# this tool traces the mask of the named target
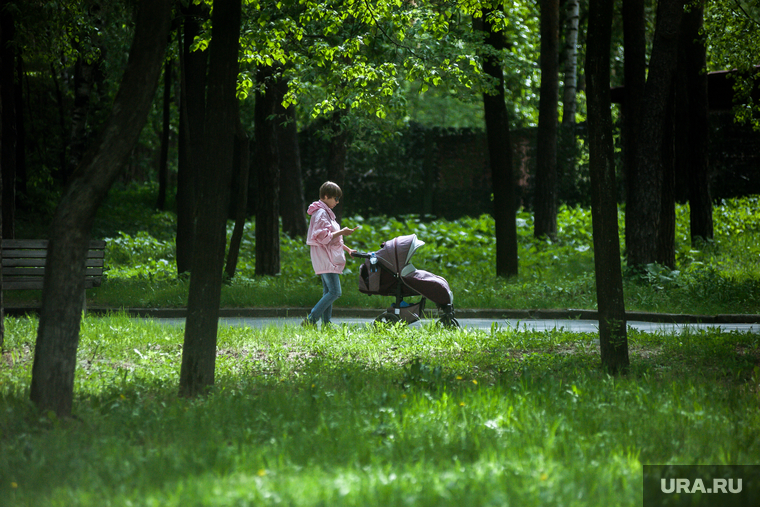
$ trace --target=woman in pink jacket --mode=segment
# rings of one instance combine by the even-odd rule
[[[321,276],[323,288],[323,296],[311,311],[301,325],[314,326],[321,317],[324,326],[331,323],[332,304],[341,296],[341,288],[339,276],[343,271],[346,261],[344,252],[351,254],[355,251],[346,246],[343,241],[343,237],[352,234],[358,227],[353,229],[346,227],[341,229],[336,219],[333,209],[338,203],[342,196],[342,192],[339,186],[333,182],[327,181],[320,188],[320,200],[313,202],[308,208],[307,212],[310,216],[310,220],[306,244],[310,246],[310,255],[315,273]]]

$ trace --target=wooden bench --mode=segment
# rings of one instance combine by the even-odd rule
[[[43,289],[48,240],[2,240],[2,290],[39,290]],[[106,242],[102,240],[91,241],[87,255],[85,288],[99,287],[102,283]]]

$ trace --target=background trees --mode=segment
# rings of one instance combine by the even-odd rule
[[[196,40],[202,33],[202,27],[209,15],[208,6],[192,4],[186,6],[183,4],[178,7],[181,21],[177,29],[178,50],[180,65],[180,104],[178,144],[176,197],[177,217],[177,268],[179,275],[190,272],[193,258],[197,195],[199,171],[198,160],[192,156],[192,146],[198,146],[201,141],[203,123],[205,115],[205,94],[207,78],[208,52],[199,50]]]
[[[640,104],[641,116],[636,122],[635,131],[638,138],[633,166],[626,169],[631,172],[627,194],[627,211],[629,215],[626,231],[628,263],[633,266],[642,266],[650,263],[659,262],[671,266],[672,240],[667,231],[672,227],[673,185],[668,180],[673,178],[673,129],[671,104],[677,62],[679,33],[684,4],[682,0],[664,0],[658,4],[657,21],[646,83]],[[668,196],[664,196],[663,190],[669,190]]]
[[[505,99],[503,70],[501,61],[506,40],[503,33],[499,29],[497,10],[485,10],[482,18],[474,17],[475,21],[481,20],[481,28],[476,28],[485,32],[485,40],[483,69],[485,74],[492,78],[492,87],[483,92],[483,103],[488,145],[489,162],[494,196],[493,213],[495,221],[496,251],[496,275],[504,277],[516,276],[518,272],[517,245],[515,218],[516,211],[509,121]]]
[[[706,71],[706,48],[703,33],[704,2],[699,2],[690,6],[684,14],[679,43],[679,49],[675,104],[675,123],[681,128],[675,128],[675,178],[677,187],[686,181],[690,206],[690,226],[692,246],[698,247],[701,242],[713,240],[713,225],[708,144],[709,146],[709,116],[708,77]]]
[[[129,85],[148,104],[144,113],[161,129],[125,130],[125,141],[139,140],[128,147],[120,143],[104,180],[92,179],[98,188],[81,214],[56,218],[55,227],[80,219],[69,238],[57,239],[53,250],[85,240],[92,211],[127,159],[127,180],[163,180],[166,163],[173,167],[166,182],[177,189],[172,207],[177,211],[177,265],[179,274],[191,273],[193,311],[203,338],[188,335],[188,356],[182,388],[192,395],[214,381],[208,363],[199,367],[194,358],[212,350],[216,296],[224,251],[224,218],[231,215],[227,192],[245,178],[232,182],[234,139],[252,138],[251,192],[236,191],[238,211],[246,208],[257,216],[256,260],[262,276],[279,273],[279,216],[289,234],[301,235],[305,224],[301,208],[322,179],[330,178],[359,189],[353,204],[348,190],[345,210],[375,213],[379,201],[395,214],[410,202],[423,213],[433,210],[436,198],[470,203],[481,197],[490,206],[469,208],[496,217],[497,276],[518,275],[514,212],[520,204],[534,209],[536,234],[553,236],[556,179],[566,182],[570,173],[576,201],[591,199],[597,208],[611,203],[597,198],[627,196],[626,253],[629,265],[674,264],[672,231],[677,167],[699,168],[689,195],[693,210],[693,237],[710,238],[708,155],[685,147],[705,143],[706,103],[703,76],[705,66],[737,67],[738,117],[754,121],[754,60],[758,47],[758,5],[750,1],[705,4],[705,44],[693,44],[700,32],[701,11],[697,2],[685,16],[681,0],[663,0],[655,17],[647,2],[624,0],[622,19],[605,10],[601,19],[610,33],[595,33],[611,43],[609,64],[596,52],[591,67],[597,74],[592,91],[585,88],[590,76],[575,73],[594,48],[584,42],[591,9],[583,2],[545,0],[541,17],[534,2],[402,3],[387,0],[245,4],[236,23],[227,2],[216,2],[232,30],[240,30],[240,48],[226,41],[225,65],[209,61],[216,52],[211,2],[174,2],[177,48],[164,54],[165,87],[151,110],[145,81]],[[49,217],[66,183],[75,189],[87,166],[100,164],[82,155],[97,146],[96,135],[124,111],[111,110],[118,83],[126,80],[125,49],[133,36],[130,3],[84,0],[73,2],[5,0],[2,4],[2,123],[3,232],[13,236],[15,201]],[[458,179],[443,180],[440,168],[445,139],[430,127],[464,126],[486,130],[472,151],[488,161],[481,174],[454,174]],[[564,87],[562,119],[570,128],[594,109],[596,125],[588,124],[588,145],[597,145],[594,153],[584,152],[579,165],[562,150],[563,173],[555,179],[559,86]],[[617,180],[609,150],[615,131],[607,126],[605,89],[625,84],[624,139],[625,184]],[[65,322],[70,358],[77,304],[69,297]],[[38,219],[30,235],[56,237],[44,219]],[[44,351],[53,316],[44,312],[40,349]],[[562,77],[558,63],[559,27],[565,25]],[[60,210],[73,209],[71,189],[65,191]],[[747,42],[738,48],[724,33],[740,33]],[[677,68],[690,77],[688,86],[673,79]],[[485,196],[475,196],[473,181],[484,180]],[[595,193],[579,191],[589,186],[588,172],[595,173]],[[422,132],[415,142],[400,138],[399,132]],[[58,304],[51,292],[44,301],[48,312]],[[172,85],[172,62],[177,56],[179,79]],[[514,183],[519,177],[526,191],[517,196]],[[533,139],[536,125],[540,130],[537,156]],[[168,103],[173,85],[179,104]],[[234,275],[234,255],[230,256],[228,276]],[[298,159],[306,145],[308,165]],[[52,271],[77,260],[71,256]],[[365,158],[361,171],[356,157]]]
[[[556,220],[557,196],[558,103],[559,89],[559,0],[541,0],[541,82],[536,162],[535,215],[534,233],[536,237],[547,236],[555,238],[557,230]],[[574,115],[572,109],[567,116]],[[565,56],[572,58],[572,54]]]
[[[475,3],[459,9],[424,3],[401,7],[382,2],[369,8],[337,3],[325,10],[309,4],[286,2],[278,6],[247,6],[243,12],[244,26],[239,93],[242,100],[254,87],[255,66],[277,64],[289,86],[284,96],[300,132],[314,133],[325,128],[334,109],[350,111],[344,120],[352,134],[346,154],[348,164],[357,167],[356,156],[369,161],[373,152],[418,122],[428,127],[466,126],[483,129],[483,118],[480,88],[479,60],[468,16],[481,6]],[[129,25],[122,21],[124,9],[119,3],[72,2],[66,10],[56,2],[30,3],[9,1],[18,30],[14,45],[23,69],[16,79],[24,81],[21,120],[30,134],[22,143],[30,172],[19,179],[18,190],[31,182],[20,198],[38,208],[64,179],[72,140],[71,132],[81,130],[81,111],[86,111],[85,138],[103,119],[103,106],[112,98],[123,62]],[[534,128],[538,121],[539,76],[539,19],[537,5],[517,2],[501,8],[508,49],[502,60],[511,129]],[[563,40],[567,49],[560,58],[563,66],[561,85],[571,98],[573,89],[580,90],[578,113],[570,112],[576,101],[563,98],[562,123],[578,118],[583,136],[585,113],[585,80],[581,72],[574,86],[572,50],[577,50],[578,62],[585,58],[586,3],[562,2]],[[709,4],[705,14],[709,69],[729,68],[729,55],[746,64],[753,58],[743,45],[732,53],[728,39],[719,37],[719,23],[746,34],[749,42],[757,34],[751,19],[738,17],[742,9]],[[153,107],[151,126],[142,133],[138,147],[130,155],[129,171],[122,179],[156,180],[161,140],[161,107]],[[655,17],[650,4],[642,4],[640,17],[615,12],[611,85],[634,86],[623,79],[622,67],[635,59],[621,54],[623,21],[641,19],[641,65],[645,65]],[[176,4],[180,24],[196,23],[195,32],[184,38],[183,58],[206,59],[208,6]],[[577,165],[561,161],[558,195],[562,203],[588,202],[586,154],[582,154]],[[169,132],[170,188],[187,180],[177,136],[184,138],[183,121],[178,120],[184,101],[177,99],[171,106],[172,127]],[[88,108],[75,107],[77,66],[80,61],[94,68]],[[363,189],[371,186],[385,193],[382,165],[371,172],[365,167],[348,182]],[[179,213],[180,271],[186,271],[191,245],[184,244],[187,211]],[[243,105],[243,130],[252,137],[253,99]],[[301,168],[306,182],[324,164],[311,153],[309,162]],[[520,194],[518,204],[534,208],[533,193]],[[180,190],[177,204],[170,195],[169,206],[184,209],[184,193]],[[528,190],[537,187],[532,157],[526,166],[532,172]],[[346,201],[343,206],[350,211],[366,204],[366,197],[359,202]],[[738,4],[751,16],[753,3]],[[196,74],[185,85],[192,86],[202,79]],[[301,136],[301,147],[314,136]],[[254,210],[256,198],[252,193],[250,211]],[[174,87],[181,88],[178,75]],[[633,45],[625,44],[626,54]],[[636,136],[623,136],[626,142]]]

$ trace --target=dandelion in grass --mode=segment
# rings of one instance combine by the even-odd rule
[[[460,402],[460,407],[464,407],[466,406],[465,402]]]
[[[268,472],[264,469],[260,469],[257,471],[257,475],[260,477],[262,477],[266,475],[267,473]]]
[[[544,481],[548,480],[548,475],[546,473],[542,473],[540,477],[541,480]]]

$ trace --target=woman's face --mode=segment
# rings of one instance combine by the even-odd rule
[[[331,209],[332,209],[338,204],[340,199],[335,197],[330,197],[324,196],[321,200]]]

